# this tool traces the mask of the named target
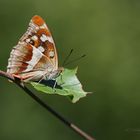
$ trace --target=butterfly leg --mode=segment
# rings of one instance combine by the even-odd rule
[[[40,84],[43,79],[47,79],[46,78],[44,74],[41,79],[36,83],[36,85]]]
[[[55,88],[57,83],[56,79],[52,88],[53,90],[54,95],[56,93],[56,89]]]

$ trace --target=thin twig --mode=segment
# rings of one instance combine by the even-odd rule
[[[31,97],[43,107],[47,110],[53,115],[57,118],[67,126],[70,128],[82,137],[86,139],[87,140],[94,140],[96,139],[92,137],[82,130],[77,126],[74,124],[70,122],[63,117],[53,109],[47,104],[44,102],[37,96],[31,91],[21,82],[18,80],[17,80],[11,75],[7,73],[0,70],[0,76],[4,77],[12,81],[16,84],[22,89],[24,90],[26,94],[27,94]]]

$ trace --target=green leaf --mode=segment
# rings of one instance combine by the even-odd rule
[[[71,70],[69,69],[64,69],[64,70],[59,77],[56,78],[57,83],[55,87],[56,88],[53,88],[55,84],[55,81],[53,80],[44,80],[40,83],[33,82],[31,83],[34,87],[36,89],[45,93],[50,94],[56,94],[60,95],[67,96],[70,98],[73,103],[77,102],[79,99],[86,96],[87,92],[85,92],[82,88],[82,86],[76,75],[77,71],[77,68]]]

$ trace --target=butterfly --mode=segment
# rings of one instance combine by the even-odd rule
[[[7,73],[8,73],[24,82],[26,82],[39,81],[44,79],[47,80],[55,79],[63,70],[63,68],[62,67],[58,68],[58,58],[56,49],[54,41],[48,27],[47,26],[45,22],[40,16],[36,15],[35,16],[34,15],[29,23],[29,26],[27,30],[23,35],[18,42],[18,44],[14,47],[13,48],[10,54],[10,58],[8,60]]]

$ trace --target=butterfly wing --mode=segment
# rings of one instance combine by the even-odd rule
[[[33,16],[29,24],[29,26],[26,32],[21,38],[18,43],[13,49],[11,52],[10,57],[8,63],[7,72],[13,74],[17,77],[22,79],[26,79],[30,77],[32,77],[36,75],[42,75],[48,71],[54,71],[58,69],[58,61],[57,54],[54,41],[53,40],[52,36],[47,26],[42,18],[38,16]]]

